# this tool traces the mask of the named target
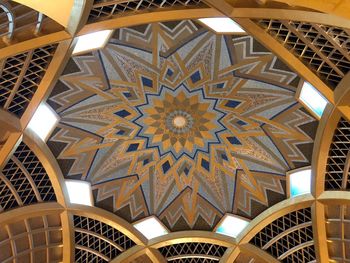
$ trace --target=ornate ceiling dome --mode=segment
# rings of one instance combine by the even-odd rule
[[[60,122],[48,141],[48,145],[56,157],[66,178],[77,178],[91,182],[96,205],[112,212],[131,222],[154,214],[171,230],[197,229],[211,230],[227,211],[250,219],[286,197],[285,174],[288,170],[310,164],[313,141],[318,122],[297,102],[295,93],[299,78],[272,54],[263,48],[250,36],[226,36],[216,35],[190,20],[177,22],[159,23],[117,30],[104,49],[72,58],[59,80],[48,101],[60,117]]]
[[[325,1],[273,0],[60,0],[59,11],[51,1],[0,0],[0,262],[129,263],[201,263],[205,262],[250,263],[303,263],[350,262],[350,4],[350,0]]]

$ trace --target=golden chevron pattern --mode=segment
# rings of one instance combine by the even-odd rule
[[[275,56],[263,49],[249,36],[234,37],[216,35],[191,21],[167,23],[157,23],[145,26],[118,30],[103,50],[86,55],[74,57],[49,98],[49,102],[62,119],[47,143],[56,157],[66,177],[87,180],[92,183],[96,205],[111,211],[132,222],[149,215],[157,215],[171,230],[198,229],[211,229],[227,211],[249,218],[253,218],[268,207],[285,198],[285,171],[309,164],[313,144],[312,131],[316,120],[305,111],[295,98],[295,94],[298,77],[284,66]]]

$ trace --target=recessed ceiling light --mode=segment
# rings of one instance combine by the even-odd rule
[[[230,18],[224,17],[217,17],[213,18],[202,18],[198,20],[218,33],[244,33],[245,31],[235,22]]]
[[[44,103],[39,106],[33,116],[28,125],[28,128],[33,131],[45,142],[49,135],[56,125],[58,121],[58,117],[57,116],[54,112],[48,105]]]
[[[76,204],[80,204],[84,205],[93,206],[91,187],[90,183],[86,181],[76,180],[66,180],[66,185],[70,202]]]
[[[142,233],[147,239],[151,239],[160,236],[165,235],[169,233],[167,229],[161,224],[159,220],[152,216],[152,217],[147,218],[142,220],[139,222],[134,224],[134,227]]]
[[[307,82],[304,82],[302,87],[301,90],[299,98],[313,113],[320,118],[322,118],[321,117],[326,106],[328,102],[317,90],[317,89]]]
[[[290,172],[288,176],[289,176],[289,186],[290,196],[293,197],[298,196],[296,195],[306,194],[311,192],[311,169],[305,169],[303,170],[294,172]]]
[[[75,47],[72,54],[76,54],[86,52],[104,47],[104,46],[107,42],[112,32],[112,30],[102,30],[104,31],[99,31],[84,35],[78,37],[78,39]]]
[[[249,221],[234,215],[226,214],[223,219],[219,223],[216,228],[216,232],[222,234],[230,236],[236,238],[245,228],[249,223]]]

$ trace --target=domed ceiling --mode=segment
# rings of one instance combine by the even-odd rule
[[[59,115],[60,121],[47,143],[57,160],[65,177],[90,181],[92,185],[95,205],[112,212],[131,222],[154,214],[172,231],[191,229],[212,230],[227,211],[251,219],[272,205],[286,198],[285,171],[310,164],[314,137],[318,121],[310,115],[296,99],[296,88],[300,79],[271,53],[267,51],[251,37],[246,35],[224,36],[215,34],[192,21],[182,21],[153,24],[116,30],[104,49],[87,54],[72,57],[47,101]]]

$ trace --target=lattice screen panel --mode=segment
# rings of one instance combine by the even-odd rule
[[[61,262],[63,259],[62,228],[59,214],[55,214],[53,215],[48,215],[30,218],[20,221],[14,222],[10,224],[0,226],[0,262],[4,263],[21,262],[45,262],[49,263],[54,262]]]
[[[289,50],[305,64],[311,68],[320,78],[332,88],[335,88],[350,69],[350,37],[348,31],[341,28],[323,25],[304,22],[282,20],[262,19],[255,22],[267,32],[275,38],[285,47]]]
[[[10,57],[0,61],[0,107],[20,117],[22,116],[35,93],[49,65],[57,47],[57,44],[52,44]]]
[[[115,1],[95,0],[94,4],[89,16],[89,21],[91,22],[102,18],[108,18],[112,16],[121,15],[125,15],[130,13],[134,13],[145,10],[153,10],[165,8],[178,7],[182,7],[205,6],[202,0],[135,0]]]
[[[327,237],[328,243],[327,241],[329,255],[330,259],[334,260],[334,262],[350,262],[350,206],[342,205],[329,205],[325,207],[326,227]]]
[[[190,263],[199,262],[218,262],[225,252],[227,248],[222,246],[206,243],[180,243],[177,244],[166,246],[158,249],[165,258],[166,258],[168,262],[175,262],[182,263],[186,262]]]
[[[350,167],[346,166],[347,161],[347,157],[349,153],[350,149],[350,123],[342,118],[341,118],[338,124],[333,137],[329,152],[327,164],[326,168],[325,185],[325,190],[350,190]]]
[[[114,228],[102,222],[87,217],[74,215],[75,250],[75,261],[78,262],[108,262],[124,251],[136,245],[133,241],[121,232]],[[85,260],[89,258],[89,261]]]
[[[2,211],[19,206],[40,202],[56,201],[56,198],[53,187],[44,167],[37,157],[24,142],[21,142],[14,154],[4,167],[0,173],[0,211]]]
[[[283,262],[290,263],[303,262],[314,262],[316,258],[313,240],[313,235],[311,213],[310,207],[296,211],[292,212],[277,219],[260,231],[250,242],[251,243],[261,248]]]

